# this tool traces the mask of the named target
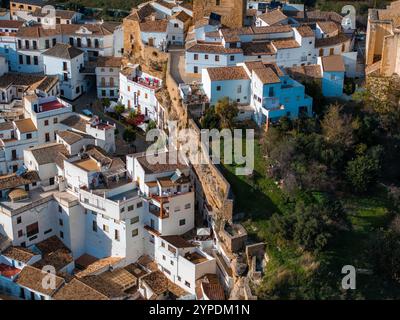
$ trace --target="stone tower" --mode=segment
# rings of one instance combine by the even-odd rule
[[[193,0],[193,9],[194,21],[195,23],[211,13],[212,12],[216,13],[222,16],[222,24],[226,26],[231,28],[242,27],[243,25],[246,12],[247,4],[247,0]]]

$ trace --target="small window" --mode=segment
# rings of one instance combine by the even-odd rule
[[[161,245],[161,246],[165,248],[165,244],[162,240]]]
[[[94,221],[92,223],[92,230],[95,232],[97,232],[97,223],[98,222]]]
[[[48,126],[49,125],[49,121],[47,120],[44,121],[44,126]]]
[[[189,203],[184,205],[186,206],[183,208],[187,209],[190,209],[191,208],[191,204]]]
[[[58,212],[61,213],[62,212],[62,208],[59,204],[58,208]]]
[[[139,216],[131,218],[130,223],[131,225],[136,223],[139,222]]]
[[[235,60],[235,56],[233,55],[230,56],[230,61],[234,61]]]
[[[138,229],[133,229],[132,232],[132,237],[134,237],[138,235]]]
[[[119,230],[115,230],[115,234],[114,237],[116,241],[120,241]]]
[[[198,54],[196,54],[198,53],[194,54],[194,60],[198,60]]]
[[[179,279],[177,280],[181,282],[181,277],[180,276],[176,277]]]
[[[56,124],[58,123],[58,118],[53,118],[53,123]]]
[[[60,233],[60,238],[62,238],[63,240],[64,236],[63,231],[60,231],[59,235]]]
[[[215,57],[215,61],[218,61],[216,62],[220,61],[220,59],[219,55],[216,55]]]
[[[129,205],[131,206],[128,206],[127,210],[130,211],[134,210],[134,205]]]
[[[143,204],[142,202],[138,202],[136,206],[138,207],[136,208],[140,208],[144,205]]]
[[[187,281],[185,281],[185,285],[189,288],[190,288],[190,283]]]
[[[216,89],[216,91],[221,91],[221,86],[217,86]]]
[[[59,225],[62,226],[63,226],[63,220],[61,219],[59,219]]]
[[[18,236],[19,238],[23,236],[23,230],[19,230],[18,232]]]
[[[164,255],[163,254],[162,258],[165,262],[166,259],[166,256]]]
[[[107,233],[109,232],[109,226],[104,224],[103,227],[103,231]]]
[[[182,226],[186,224],[186,220],[185,219],[181,219],[180,221],[179,219],[179,226]]]
[[[170,260],[170,264],[173,266],[174,265],[174,261],[172,260]]]
[[[17,224],[20,224],[22,222],[22,218],[21,217],[17,217]]]
[[[209,57],[208,54],[205,54],[204,59],[207,60],[208,60]]]
[[[26,139],[31,139],[32,138],[32,134],[31,133],[27,133],[29,134],[26,134]]]

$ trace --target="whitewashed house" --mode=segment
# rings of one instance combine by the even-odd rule
[[[96,60],[95,75],[96,73],[97,98],[103,98],[118,99],[119,95],[119,76],[122,63],[122,58],[115,57],[109,56],[111,57],[100,57]]]
[[[54,75],[58,77],[60,85],[60,94],[61,96],[70,100],[74,100],[79,97],[82,93],[86,91],[86,84],[84,79],[84,75],[80,72],[84,64],[84,53],[83,51],[68,44],[57,43],[57,44],[43,53],[44,73],[48,75]]]
[[[162,80],[142,71],[139,65],[135,65],[133,66],[129,66],[120,71],[119,81],[119,101],[129,110],[133,109],[144,115],[146,117],[155,121],[157,120],[157,103],[156,93],[162,86]]]
[[[23,24],[23,21],[9,20],[0,20],[0,54],[6,58],[8,65],[10,71],[18,71],[18,57],[16,47],[16,39],[15,37],[18,30]]]

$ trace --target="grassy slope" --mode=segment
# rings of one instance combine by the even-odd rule
[[[377,275],[357,275],[357,290],[345,293],[339,289],[342,277],[341,270],[343,266],[349,264],[361,269],[371,269],[368,252],[368,245],[370,237],[375,230],[386,226],[389,219],[389,211],[390,205],[383,190],[379,190],[371,196],[359,197],[350,195],[344,196],[341,200],[349,216],[352,226],[352,230],[341,232],[332,242],[328,250],[318,257],[306,256],[295,248],[288,247],[283,249],[271,248],[269,252],[271,259],[268,265],[268,271],[265,277],[279,277],[287,273],[295,274],[300,282],[305,280],[310,270],[314,270],[315,264],[320,263],[320,267],[314,287],[305,289],[315,293],[307,296],[319,298],[371,298],[378,299],[400,297],[400,288],[394,284],[385,282]],[[225,165],[224,173],[231,185],[235,196],[235,212],[245,214],[244,223],[251,237],[268,242],[268,235],[266,231],[268,220],[274,212],[282,213],[289,209],[284,195],[274,182],[265,175],[266,165],[262,153],[261,147],[256,141],[255,146],[255,173],[254,178],[234,175],[235,165]],[[299,297],[288,294],[287,298]]]

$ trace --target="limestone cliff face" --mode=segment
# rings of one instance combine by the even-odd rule
[[[228,27],[234,28],[243,26],[246,10],[247,0],[193,0],[193,6],[194,22],[200,21],[203,17],[207,16],[212,12],[222,15],[222,24]]]

